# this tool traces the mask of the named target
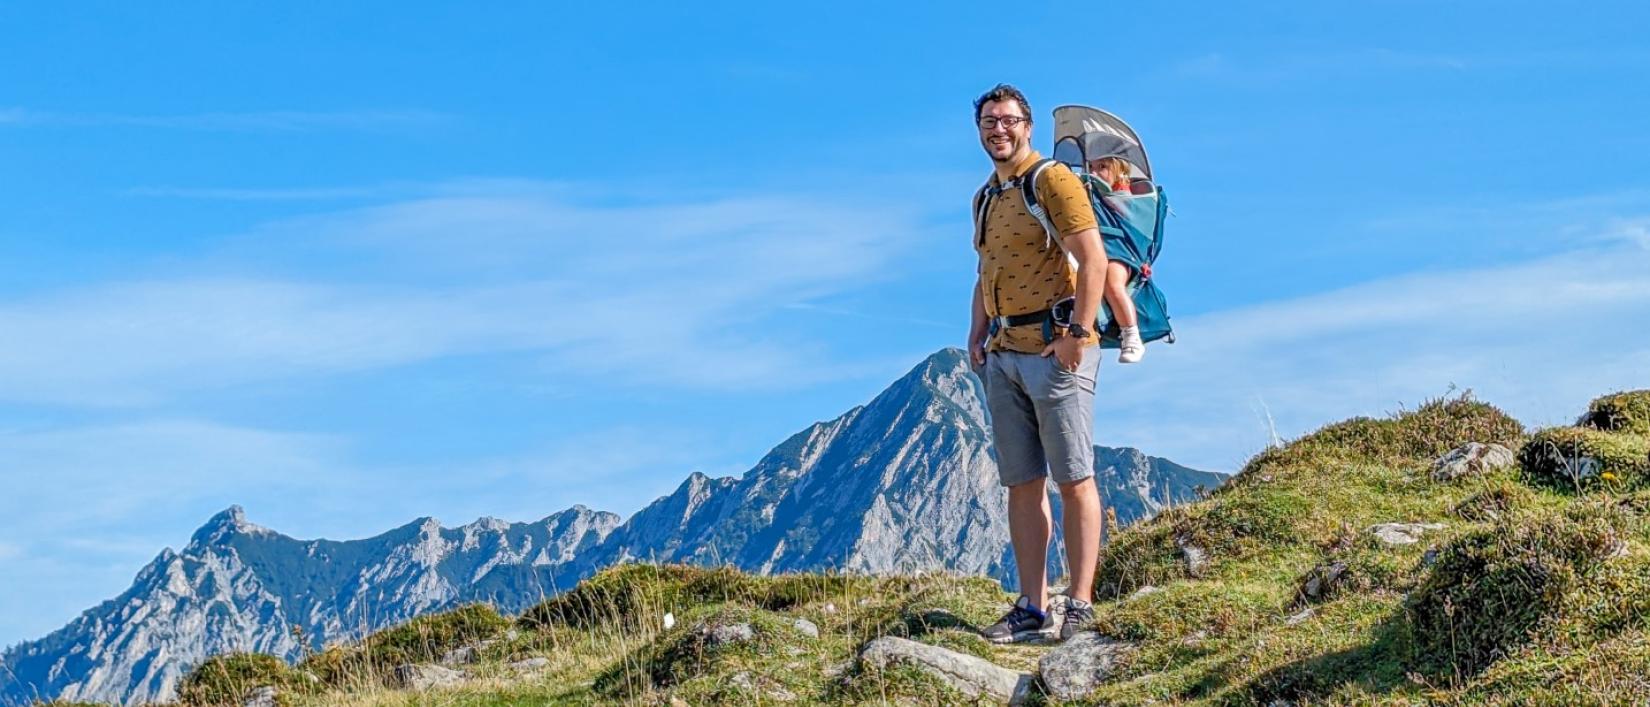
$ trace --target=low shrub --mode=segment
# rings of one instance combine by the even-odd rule
[[[1527,481],[1540,486],[1579,491],[1606,485],[1610,487],[1633,488],[1650,486],[1650,437],[1578,427],[1558,427],[1539,431],[1521,448],[1518,455],[1520,466]]]
[[[248,692],[261,687],[274,687],[283,704],[287,695],[315,691],[315,682],[290,666],[280,658],[270,655],[250,653],[232,653],[211,657],[193,669],[183,678],[178,688],[178,700],[183,704],[195,707],[239,706],[245,703]]]
[[[1607,559],[1621,547],[1623,534],[1631,519],[1615,504],[1590,502],[1559,511],[1513,514],[1490,528],[1465,535],[1444,546],[1430,575],[1404,605],[1417,667],[1440,676],[1472,675],[1528,641],[1541,625],[1559,614],[1569,599]]]
[[[1601,430],[1633,433],[1641,435],[1650,435],[1650,389],[1620,392],[1600,397],[1592,401],[1587,411],[1576,424]]]

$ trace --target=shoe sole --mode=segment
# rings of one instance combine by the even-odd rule
[[[1054,640],[1058,633],[1052,628],[1017,632],[1007,637],[998,638],[990,637],[983,637],[990,643],[997,645],[1004,645],[1020,643],[1045,642]]]

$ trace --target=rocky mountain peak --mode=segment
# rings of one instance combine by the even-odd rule
[[[196,548],[219,544],[229,537],[239,534],[258,534],[272,532],[267,529],[250,523],[246,519],[244,509],[238,505],[232,505],[226,509],[212,516],[191,536],[190,547]]]

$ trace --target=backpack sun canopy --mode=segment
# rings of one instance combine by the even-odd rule
[[[1065,105],[1054,109],[1055,135],[1053,158],[1074,167],[1083,168],[1090,161],[1106,157],[1121,157],[1133,167],[1137,177],[1153,180],[1152,169],[1144,147],[1136,132],[1123,120],[1105,110],[1079,105]]]

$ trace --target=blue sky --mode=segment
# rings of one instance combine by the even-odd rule
[[[0,7],[0,645],[41,635],[124,588],[143,564],[231,502],[245,505],[251,520],[299,537],[361,538],[426,514],[456,525],[484,515],[530,521],[578,502],[628,515],[690,473],[738,474],[791,432],[864,401],[933,350],[962,343],[972,270],[965,201],[988,168],[970,124],[970,100],[998,80],[1021,85],[1039,117],[1068,101],[1112,108],[1141,131],[1176,210],[1157,271],[1182,338],[1133,367],[1103,366],[1096,438],[1208,469],[1233,470],[1263,445],[1354,414],[1381,415],[1468,387],[1534,426],[1568,421],[1596,394],[1650,382],[1650,149],[1650,44],[1641,35],[1650,12],[1637,3],[1275,3],[1264,9],[1212,3],[1046,4],[623,5],[622,9],[507,3],[473,6],[111,2]]]

